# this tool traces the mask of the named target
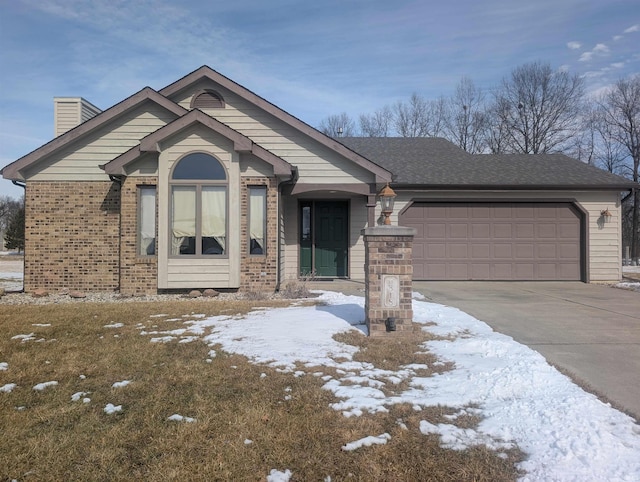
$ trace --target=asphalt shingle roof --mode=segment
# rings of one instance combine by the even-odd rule
[[[586,189],[627,189],[638,186],[628,179],[607,172],[561,154],[491,154],[471,155],[444,138],[342,138],[338,140],[349,148],[377,164],[391,171],[394,175],[394,185],[417,186],[437,188],[449,187],[481,189],[507,187],[513,188]]]

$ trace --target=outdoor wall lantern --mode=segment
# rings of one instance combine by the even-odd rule
[[[394,201],[396,194],[390,187],[388,182],[385,187],[379,192],[380,201],[381,205],[381,211],[384,216],[384,225],[391,225],[390,215],[392,214],[394,205]]]
[[[604,222],[605,223],[609,223],[613,217],[611,213],[608,209],[606,209],[601,211],[601,216]]]

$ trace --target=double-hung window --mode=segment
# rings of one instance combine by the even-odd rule
[[[227,176],[224,166],[214,157],[205,153],[193,153],[187,155],[178,161],[172,171],[170,184],[171,192],[171,254],[175,256],[191,255],[196,256],[204,256],[225,255],[227,250]]]

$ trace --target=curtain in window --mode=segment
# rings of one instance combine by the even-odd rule
[[[202,186],[202,232],[203,254],[221,254],[225,253],[226,235],[226,188],[221,186]],[[211,246],[204,238],[214,238],[219,246]],[[222,252],[219,252],[221,248]]]
[[[174,186],[172,192],[172,242],[171,253],[174,255],[180,254],[180,247],[188,236],[195,238],[196,234],[196,191],[194,186]]]
[[[139,255],[155,255],[155,241],[156,221],[155,217],[156,201],[156,188],[150,186],[140,187],[140,201],[139,238]]]
[[[265,254],[265,222],[266,200],[266,189],[262,188],[250,188],[249,192],[250,228],[250,254]]]

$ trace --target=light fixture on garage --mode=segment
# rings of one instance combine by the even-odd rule
[[[607,209],[601,211],[601,216],[605,224],[611,221],[613,216],[611,212]]]
[[[394,205],[394,201],[396,194],[390,187],[388,182],[385,187],[379,192],[380,201],[381,205],[381,211],[384,216],[384,225],[391,225],[390,215],[392,214]]]

